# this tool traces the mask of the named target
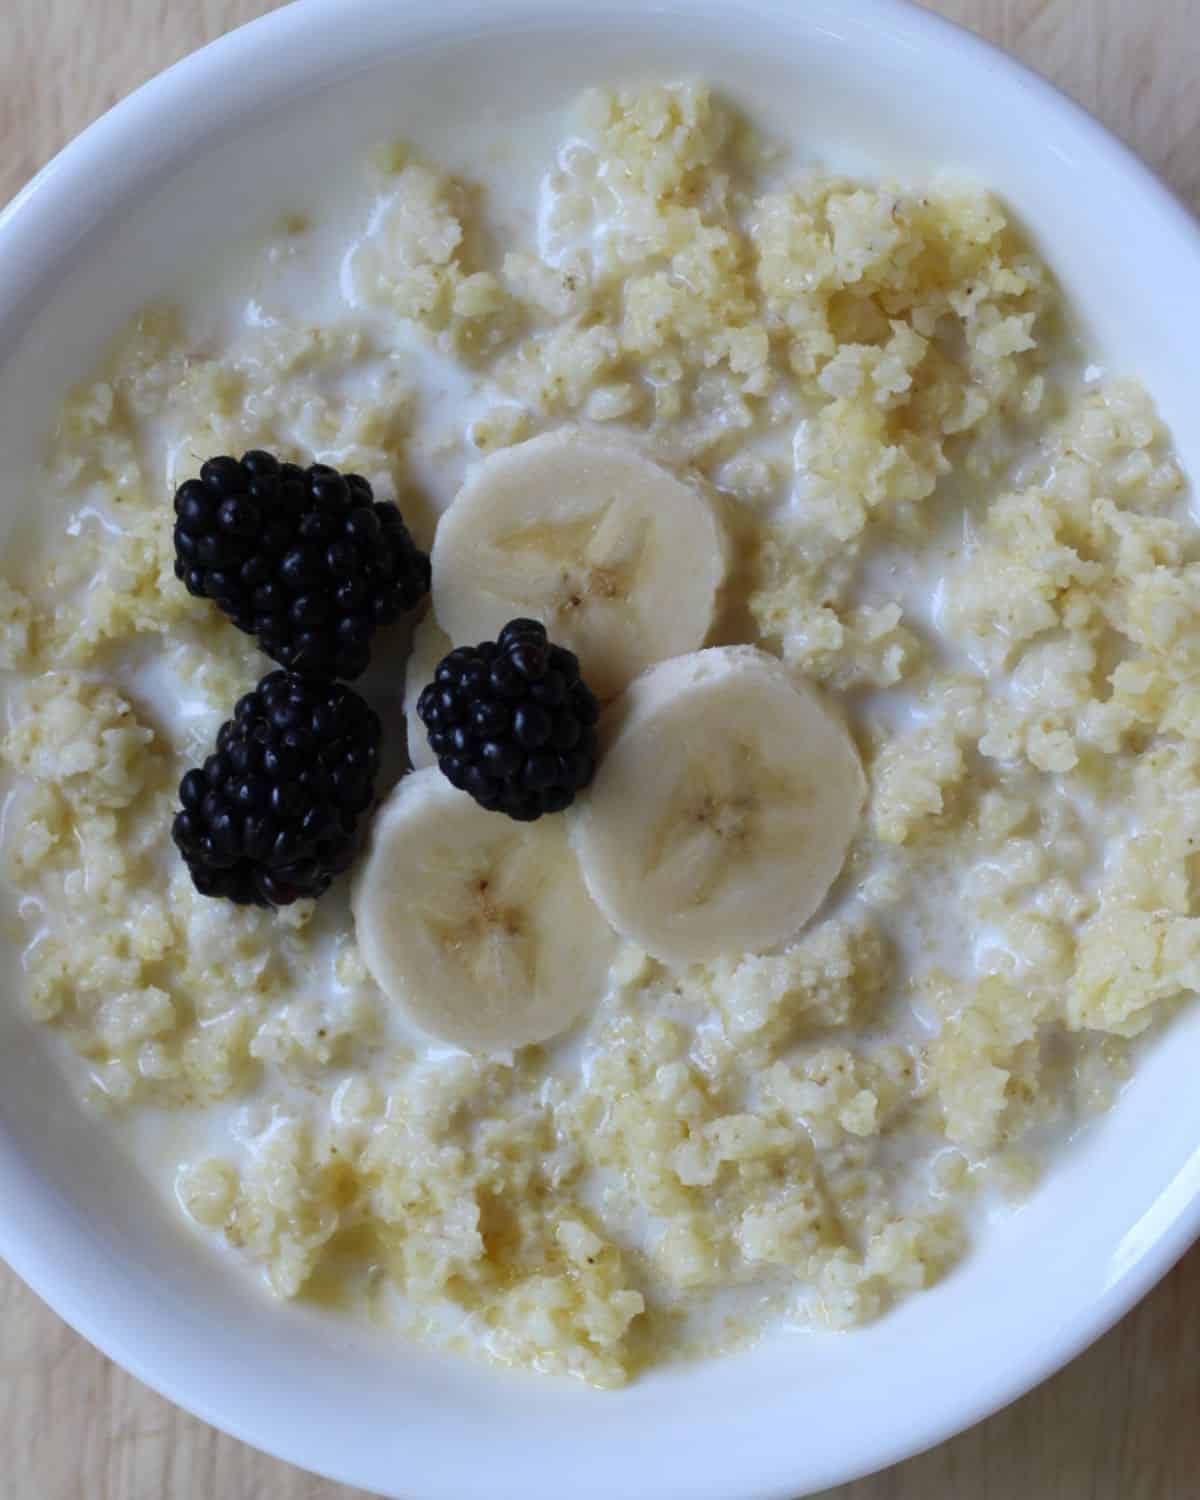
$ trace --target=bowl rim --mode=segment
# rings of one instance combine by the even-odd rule
[[[221,87],[253,81],[259,100],[284,101],[290,88],[277,70],[258,66],[263,54],[295,53],[312,29],[345,22],[348,2],[361,12],[383,11],[391,0],[295,0],[235,29],[166,68],[108,110],[49,161],[0,212],[0,363],[36,314],[39,288],[64,271],[77,247],[126,193],[167,173],[216,135],[230,114],[221,104]],[[0,1201],[22,1204],[25,1213],[0,1215],[0,1256],[73,1329],[152,1390],[215,1427],[286,1462],[309,1464],[281,1439],[264,1436],[253,1415],[192,1387],[185,1364],[154,1357],[117,1300],[96,1298],[87,1279],[81,1228],[67,1201],[37,1174],[0,1127]],[[1109,1329],[1163,1277],[1200,1236],[1200,1150],[1183,1173],[1173,1217],[1104,1292],[1064,1322],[1035,1358],[965,1392],[956,1405],[932,1412],[903,1439],[865,1447],[840,1478],[846,1482],[918,1454],[996,1412],[1067,1364]],[[813,10],[848,11],[968,66],[1007,77],[1055,127],[1104,157],[1114,185],[1132,190],[1171,236],[1190,248],[1200,270],[1200,224],[1185,204],[1123,142],[1063,92],[995,45],[908,0],[805,0]],[[549,18],[590,0],[439,0],[437,22],[442,34],[483,18]],[[795,1489],[774,1484],[738,1490],[738,1500],[793,1500]],[[730,7],[778,13],[790,0],[729,0]],[[413,3],[405,7],[414,24],[427,24],[432,5]],[[343,1469],[311,1469],[350,1484],[364,1481]],[[64,1251],[49,1257],[42,1247],[52,1241]]]

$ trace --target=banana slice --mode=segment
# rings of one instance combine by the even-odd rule
[[[586,682],[602,700],[612,697],[649,664],[702,646],[710,629],[727,563],[725,539],[714,511],[703,497],[630,447],[576,429],[541,436],[488,457],[467,481],[439,523],[432,552],[434,607],[439,623],[457,646],[491,638],[513,617],[538,617],[555,641],[578,654]]]
[[[426,729],[416,712],[416,703],[424,687],[430,682],[439,663],[453,647],[430,610],[423,618],[414,633],[405,673],[404,712],[407,732],[409,756],[414,770],[437,764],[436,759],[429,746]]]
[[[818,908],[842,866],[865,800],[866,782],[857,752],[846,729],[809,687],[797,682],[779,661],[751,646],[709,649],[659,664],[637,679],[605,715],[597,776],[571,814],[572,835],[588,890],[615,928],[660,960],[685,965],[729,953],[761,952],[793,936]]]
[[[562,819],[550,817],[525,825],[480,808],[468,795],[452,787],[436,768],[427,768],[404,777],[376,816],[370,850],[356,877],[351,900],[361,954],[376,983],[418,1029],[464,1048],[500,1051],[542,1041],[569,1027],[602,996],[618,941],[586,892]]]

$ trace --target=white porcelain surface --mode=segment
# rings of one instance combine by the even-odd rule
[[[142,1379],[211,1422],[289,1460],[374,1491],[411,1500],[748,1500],[793,1497],[894,1461],[988,1414],[1073,1356],[1137,1300],[1200,1233],[1200,1006],[1178,1020],[1149,1054],[1119,1107],[1073,1148],[1026,1208],[994,1226],[956,1274],[869,1329],[844,1336],[782,1335],[743,1355],[664,1370],[611,1394],[417,1351],[309,1310],[277,1306],[211,1254],[153,1197],[77,1108],[37,1034],[0,1004],[0,1252],[66,1320]],[[837,139],[842,163],[923,174],[940,165],[975,172],[1013,203],[1042,245],[1114,366],[1142,376],[1156,396],[1190,472],[1200,475],[1200,425],[1195,421],[1200,319],[1200,230],[1166,192],[1098,125],[1014,63],[934,18],[888,0],[303,0],[189,58],[121,104],[59,157],[0,217],[0,526],[17,546],[19,514],[34,502],[33,467],[59,395],[138,306],[220,251],[231,225],[266,224],[282,206],[310,200],[321,177],[382,136],[408,135],[452,161],[455,120],[483,115],[498,127],[530,106],[554,110],[584,84],[641,74],[709,76],[766,118],[819,146]]]

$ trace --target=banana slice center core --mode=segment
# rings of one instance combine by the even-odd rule
[[[570,572],[564,570],[555,606],[557,615],[565,616],[598,599],[609,601],[623,601],[628,597],[630,586],[629,570],[600,565],[585,570]]]
[[[781,819],[790,826],[809,800],[794,782],[777,784],[752,747],[736,739],[684,757],[679,799],[668,805],[647,845],[643,875],[666,866],[686,873],[693,900],[706,900],[735,875],[743,851],[767,843],[773,823]]]
[[[695,821],[712,831],[723,842],[737,843],[744,842],[751,835],[751,822],[758,810],[757,800],[748,798],[723,802],[709,795],[703,799],[693,814]]]
[[[534,546],[550,561],[559,564],[559,582],[550,604],[557,618],[565,618],[595,602],[624,603],[632,596],[648,540],[648,524],[644,518],[630,514],[630,507],[614,496],[590,516],[558,524],[541,523],[505,537],[503,547],[516,552]]]
[[[509,971],[514,963],[528,980],[532,980],[532,967],[525,940],[529,935],[528,923],[520,908],[509,904],[498,897],[492,881],[486,876],[478,876],[467,884],[468,898],[458,920],[431,919],[431,926],[450,954],[478,980],[485,980],[494,968],[501,966]],[[507,950],[501,959],[500,949]]]

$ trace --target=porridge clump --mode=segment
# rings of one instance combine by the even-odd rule
[[[1054,1137],[1112,1101],[1146,1035],[1200,988],[1200,539],[1167,435],[1138,383],[1090,375],[1057,284],[1006,208],[973,183],[869,183],[794,165],[709,88],[692,84],[589,93],[545,174],[539,231],[505,244],[489,231],[487,193],[401,147],[375,153],[362,176],[356,236],[324,259],[313,228],[279,234],[256,260],[254,316],[215,322],[190,309],[149,309],[62,409],[39,505],[70,523],[0,594],[0,663],[9,671],[7,880],[28,922],[24,1003],[76,1056],[71,1072],[200,1227],[265,1276],[275,1293],[385,1306],[398,1325],[437,1339],[456,1317],[459,1342],[499,1359],[610,1386],[669,1356],[728,1347],[776,1320],[846,1329],[943,1276],[967,1249],[980,1197],[1031,1192]],[[712,500],[731,543],[730,569],[711,644],[754,643],[835,697],[861,753],[870,793],[843,875],[814,921],[782,949],[669,965],[616,941],[606,995],[567,1038],[491,1057],[430,1046],[401,1025],[364,965],[344,892],[270,913],[197,895],[169,840],[176,785],[268,666],[252,640],[174,578],[170,494],[211,455],[259,450],[357,473],[398,502],[424,550],[464,476],[482,456],[572,423],[630,443]],[[403,638],[360,684],[397,735]],[[155,1162],[137,1128],[171,1115],[179,1156]],[[288,276],[321,290],[320,317],[288,303]]]

